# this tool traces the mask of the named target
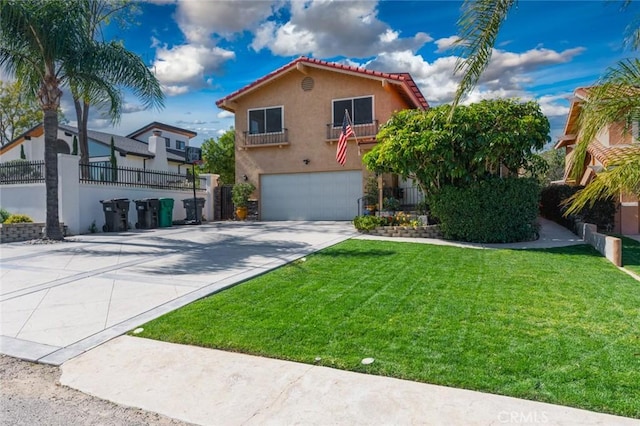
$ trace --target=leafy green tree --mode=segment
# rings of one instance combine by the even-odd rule
[[[26,159],[26,155],[24,150],[24,146],[22,145],[19,147],[21,148],[20,151],[20,159],[24,160]]]
[[[216,140],[212,138],[204,141],[202,145],[203,164],[200,169],[209,173],[215,173],[220,175],[220,182],[227,184],[232,184],[235,180],[235,130],[232,128],[223,134]]]
[[[110,105],[110,112],[115,115],[120,109],[122,98],[114,84],[118,83],[134,88],[134,92],[152,105],[162,105],[162,99],[159,84],[151,72],[142,64],[146,71],[141,77],[139,72],[142,60],[118,43],[99,43],[89,36],[89,23],[86,17],[87,0],[0,0],[0,67],[23,83],[25,90],[38,98],[43,114],[45,149],[46,223],[44,238],[64,239],[59,225],[58,202],[57,157],[55,147],[58,125],[58,112],[62,93],[61,88],[66,84],[73,86],[78,93],[88,93],[90,99],[103,99]],[[154,96],[145,97],[145,88],[149,88]],[[142,88],[135,84],[142,77]]]
[[[549,123],[536,102],[519,102],[515,100],[486,100],[475,104],[457,107],[449,122],[450,105],[442,105],[425,111],[415,110],[406,110],[394,113],[388,122],[382,126],[377,138],[379,143],[362,158],[369,169],[378,172],[393,172],[413,179],[418,183],[425,194],[434,193],[446,185],[461,186],[493,176],[500,175],[501,165],[516,175],[522,169],[536,169],[541,161],[534,151],[541,149],[549,139]]]
[[[579,119],[581,129],[572,158],[571,173],[575,179],[582,172],[588,145],[602,127],[609,123],[638,121],[640,117],[640,60],[636,57],[620,60],[616,65],[610,68],[589,93],[588,99],[584,103]],[[516,4],[516,0],[465,0],[462,14],[458,22],[460,37],[457,43],[461,54],[455,70],[464,72],[453,103],[454,106],[475,87],[482,73],[488,66],[498,33],[512,6]],[[571,198],[567,214],[576,213],[587,205],[592,205],[598,199],[605,199],[618,195],[623,192],[640,195],[640,154],[629,154],[615,159],[608,166],[606,170],[598,174],[591,184]],[[634,16],[625,31],[625,44],[631,51],[636,52],[640,49],[640,16]],[[623,10],[630,4],[631,0],[622,1]]]
[[[0,81],[0,144],[4,145],[37,124],[42,122],[43,116],[42,110],[33,97],[29,97],[29,94],[22,90],[22,85],[20,81],[16,81],[12,83]]]
[[[565,156],[564,149],[550,149],[541,153],[540,156],[546,163],[548,168],[546,173],[543,173],[540,177],[541,184],[544,186],[548,185],[551,181],[558,181],[563,180],[565,168]]]

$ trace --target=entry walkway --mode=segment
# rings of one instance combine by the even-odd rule
[[[58,365],[141,324],[203,297],[280,266],[310,253],[345,240],[354,234],[352,225],[345,222],[244,222],[220,222],[198,226],[175,227],[115,234],[99,234],[71,237],[68,242],[34,245],[15,243],[1,245],[0,324],[0,352],[19,358]]]

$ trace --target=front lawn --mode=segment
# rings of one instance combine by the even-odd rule
[[[144,337],[311,363],[319,356],[321,365],[436,384],[488,392],[640,418],[640,283],[617,269],[588,245],[546,250],[483,250],[393,242],[350,240],[196,303],[144,325]],[[371,366],[359,363],[365,357],[376,358]]]

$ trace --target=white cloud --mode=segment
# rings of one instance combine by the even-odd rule
[[[213,33],[226,37],[230,37],[235,33],[254,29],[258,24],[266,19],[273,13],[274,9],[279,2],[266,1],[262,0],[256,1],[246,0],[238,1],[218,0],[214,1],[192,0],[182,0],[178,2],[176,21],[190,43],[208,44]]]
[[[146,110],[146,109],[143,105],[126,102],[125,102],[122,107],[122,113],[125,114],[138,112]]]
[[[569,103],[568,99],[572,95],[569,93],[558,95],[548,95],[542,96],[537,99],[542,111],[546,116],[551,117],[566,117],[569,111]]]
[[[455,35],[452,36],[435,40],[435,42],[438,48],[436,51],[437,53],[441,53],[450,49],[453,48],[454,44],[459,40],[459,37]]]
[[[162,85],[165,92],[169,96],[185,93],[192,89],[203,87],[207,75],[218,73],[226,61],[236,58],[234,52],[217,47],[209,47],[201,45],[187,44],[173,47],[161,46],[156,47],[156,58],[151,68]]]
[[[225,110],[221,110],[217,115],[217,118],[222,118],[220,119],[227,118],[231,118],[235,116],[234,113]]]
[[[568,62],[583,51],[583,48],[568,49],[560,52],[543,48],[535,48],[522,53],[516,53],[499,50],[494,50],[491,61],[481,78],[477,87],[465,98],[464,103],[499,97],[518,97],[524,99],[531,99],[532,95],[525,89],[533,80],[533,73],[545,67]],[[454,56],[441,57],[430,63],[421,56],[414,54],[410,51],[398,51],[387,53],[382,53],[364,66],[368,68],[388,72],[409,72],[416,82],[430,104],[435,105],[450,102],[455,95],[460,76],[452,74],[458,57]],[[552,104],[548,103],[544,106],[554,113],[561,111],[558,109],[552,109]],[[441,40],[452,41],[450,37],[436,41],[439,46],[448,43]]]
[[[290,20],[282,24],[271,21],[263,22],[256,31],[254,39],[250,47],[256,51],[267,49],[277,56],[292,56],[302,54],[323,57],[344,56],[354,58],[364,58],[374,56],[381,53],[402,50],[416,51],[432,39],[428,34],[420,32],[411,37],[402,38],[400,33],[391,29],[388,25],[377,18],[377,2],[365,1],[334,2],[326,0],[309,0],[290,2]]]

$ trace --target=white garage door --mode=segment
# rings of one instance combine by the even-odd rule
[[[362,171],[336,172],[263,175],[261,175],[260,193],[261,216],[262,220],[352,220],[358,213],[358,200],[362,195]]]

